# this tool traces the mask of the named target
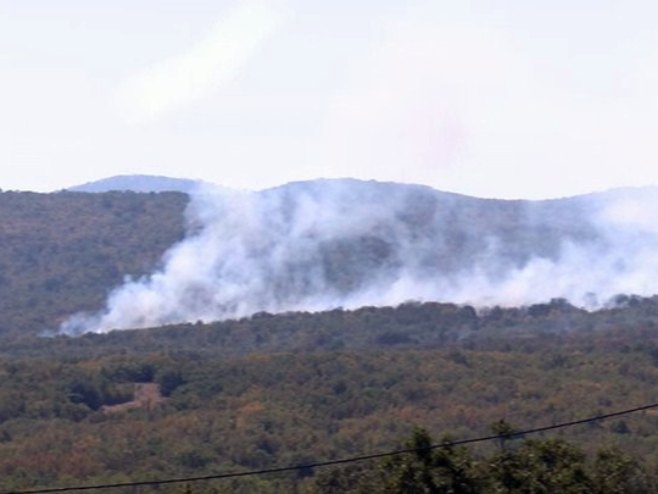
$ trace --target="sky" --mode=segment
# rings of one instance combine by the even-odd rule
[[[438,189],[483,197],[532,198],[560,197],[616,187],[658,185],[658,2],[595,0],[536,2],[517,0],[365,0],[355,1],[287,0],[115,0],[106,3],[83,0],[0,0],[0,189],[45,192],[121,174],[148,174],[199,179],[233,188],[260,189],[298,180],[341,177],[426,184]]]

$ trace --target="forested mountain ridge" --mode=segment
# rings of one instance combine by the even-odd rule
[[[646,193],[637,201],[635,191],[544,201],[510,201],[476,198],[438,191],[424,186],[343,179],[299,182],[257,192],[206,190],[192,197],[187,213],[191,231],[183,242],[171,250],[163,269],[141,282],[124,284],[97,313],[73,317],[61,329],[71,334],[149,327],[188,322],[234,319],[260,312],[315,311],[346,307],[397,305],[409,300],[443,301],[475,305],[519,305],[541,302],[554,298],[566,298],[580,306],[597,306],[620,292],[650,296],[658,266],[653,252],[658,244],[658,236],[651,225],[624,223],[624,215],[631,208],[648,210]]]
[[[3,490],[15,490],[203,475],[304,463],[397,449],[416,426],[426,428],[438,442],[447,435],[460,439],[489,434],[491,424],[503,420],[523,428],[573,420],[655,402],[654,384],[658,376],[658,297],[620,295],[592,313],[559,298],[522,307],[479,307],[442,301],[314,312],[256,313],[249,317],[210,322],[192,321],[168,326],[78,336],[34,337],[75,311],[100,309],[107,294],[126,275],[139,276],[152,271],[173,243],[199,231],[184,194],[76,193],[39,194],[7,192],[0,194],[0,325],[4,335],[0,349],[0,475]],[[438,192],[425,187],[359,183],[346,193],[361,197],[366,190],[378,202],[394,196],[402,201],[400,226],[429,253],[428,237],[446,241],[437,247],[444,270],[460,271],[494,236],[502,242],[503,263],[520,265],[537,252],[551,260],[565,238],[583,243],[602,241],[602,233],[588,221],[607,195],[538,202],[485,200]],[[576,492],[656,492],[649,484],[658,466],[655,409],[613,420],[571,428],[554,436],[575,440],[577,447],[543,438],[498,454],[490,443],[461,456],[476,481],[484,473],[474,466],[528,464],[551,482],[569,482],[562,473],[586,473],[598,490]],[[143,492],[323,493],[372,492],[373,475],[392,482],[416,471],[438,482],[445,477],[403,460],[390,464],[363,463],[347,471],[302,469],[297,472],[203,485],[143,488]],[[355,229],[352,235],[322,243],[319,254],[339,290],[355,287],[393,253],[385,247],[392,239],[383,220],[373,229]],[[284,188],[290,200],[324,193],[326,183],[292,184]],[[575,469],[554,471],[550,464],[534,463],[537,453],[568,460]],[[593,460],[602,451],[624,470],[611,473]],[[606,481],[641,487],[605,491]],[[379,484],[382,492],[404,492]],[[620,448],[630,459],[609,449]]]
[[[68,193],[41,194],[26,192],[1,192],[0,197],[0,336],[24,334],[35,334],[47,329],[55,329],[64,318],[77,310],[93,310],[100,306],[111,288],[120,284],[125,276],[141,276],[154,269],[163,253],[184,235],[184,212],[189,196],[178,193],[141,194],[112,192],[101,194]]]
[[[251,317],[204,324],[200,322],[145,329],[115,331],[102,335],[91,333],[76,337],[60,336],[16,341],[6,348],[0,348],[0,356],[37,357],[45,352],[59,358],[96,358],[117,353],[138,355],[155,352],[174,354],[211,356],[215,358],[240,357],[251,354],[304,353],[342,351],[359,352],[439,348],[447,346],[502,348],[512,340],[539,350],[545,342],[558,341],[562,338],[585,345],[612,331],[626,339],[638,338],[636,344],[652,351],[654,339],[651,332],[658,324],[658,297],[644,298],[619,295],[610,307],[590,312],[578,308],[561,299],[525,307],[503,308],[496,306],[476,311],[474,307],[445,303],[409,303],[394,307],[365,307],[355,310],[336,309],[318,313],[294,312],[280,314],[258,313]]]
[[[368,304],[368,298],[359,295],[406,284],[432,288],[434,300],[443,301],[441,293],[467,300],[470,292],[485,281],[490,284],[479,291],[495,293],[496,283],[537,264],[542,270],[548,264],[558,264],[566,246],[571,253],[577,246],[579,256],[562,270],[582,268],[587,275],[600,265],[583,266],[583,262],[601,258],[606,263],[600,271],[613,267],[631,279],[644,257],[635,255],[639,246],[655,240],[644,232],[616,235],[597,224],[595,219],[608,204],[638,197],[643,201],[653,194],[650,189],[626,190],[544,201],[514,201],[483,199],[442,192],[423,186],[344,180],[321,180],[288,184],[252,194],[247,202],[257,202],[261,217],[248,217],[249,221],[222,223],[231,203],[204,212],[203,200],[190,203],[187,195],[172,192],[158,193],[109,192],[97,194],[63,192],[52,194],[9,192],[0,193],[0,334],[35,334],[55,327],[74,312],[101,310],[108,292],[120,285],[125,276],[138,277],[153,272],[164,252],[181,239],[197,236],[206,243],[192,258],[191,269],[207,269],[196,278],[203,282],[179,288],[181,298],[192,291],[222,307],[248,306],[246,313],[212,308],[212,303],[205,304],[218,319],[266,310],[302,306],[298,301],[310,295],[315,310],[340,306],[344,300],[350,308]],[[194,312],[184,306],[172,308],[185,321],[195,321]],[[246,234],[225,229],[255,222],[256,227]],[[225,238],[239,241],[213,252]],[[234,298],[222,297],[225,284],[236,294]],[[376,205],[393,204],[384,215]],[[377,304],[385,306],[390,297],[384,295]],[[541,294],[541,286],[537,283],[528,287]],[[299,228],[315,215],[312,226]],[[258,290],[243,287],[255,281]],[[629,244],[629,254],[619,250]],[[605,284],[606,278],[600,277],[598,286]],[[243,251],[247,257],[234,257]]]

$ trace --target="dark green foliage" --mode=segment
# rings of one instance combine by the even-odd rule
[[[69,390],[68,399],[75,404],[84,404],[92,410],[98,410],[102,403],[100,392],[94,384],[87,381],[79,380],[76,379],[68,385]]]
[[[622,452],[618,448],[608,447],[602,449],[597,452],[592,474],[592,483],[593,491],[597,494],[624,494],[629,493],[646,494],[658,491],[658,484],[655,477],[650,478],[646,470],[639,461]]]
[[[170,368],[166,368],[157,372],[155,380],[158,384],[161,392],[163,396],[168,397],[180,386],[186,382],[180,370]]]
[[[591,492],[591,481],[586,469],[584,452],[562,439],[552,439],[542,440],[528,439],[518,449],[503,451],[491,459],[488,467],[494,489],[501,492],[524,493],[555,492],[579,494]]]
[[[419,429],[414,432],[412,440],[405,445],[408,449],[416,449],[414,453],[394,456],[383,464],[381,475],[383,479],[378,487],[375,483],[373,492],[409,494],[419,493],[426,494],[451,493],[458,494],[473,494],[481,491],[482,482],[476,469],[476,465],[465,448],[448,446],[443,448],[432,448],[432,439],[426,431]]]
[[[124,359],[108,365],[103,368],[103,376],[113,382],[125,382],[144,383],[153,382],[155,376],[157,363],[148,361],[135,361],[125,357]]]
[[[375,476],[369,474],[373,467],[365,465],[355,465],[317,477],[312,493],[325,494],[337,492],[403,494],[479,494],[498,493],[521,494],[613,494],[617,493],[644,494],[657,492],[658,485],[638,462],[614,449],[603,448],[589,460],[584,450],[563,439],[526,439],[514,448],[491,454],[484,454],[465,447],[435,446],[426,430],[416,430],[406,447],[415,451],[394,456],[382,462]]]

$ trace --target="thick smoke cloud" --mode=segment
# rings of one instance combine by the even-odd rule
[[[348,180],[335,180],[297,183],[259,192],[239,192],[206,188],[193,195],[187,214],[188,236],[165,254],[161,268],[143,279],[129,280],[113,291],[99,314],[76,314],[61,326],[60,332],[74,334],[241,317],[264,311],[273,312],[396,304],[411,300],[438,300],[482,306],[527,304],[561,297],[583,307],[595,307],[619,293],[646,295],[658,293],[658,222],[651,215],[658,205],[654,189],[626,190],[567,199],[535,202],[486,200],[439,192],[426,187]]]

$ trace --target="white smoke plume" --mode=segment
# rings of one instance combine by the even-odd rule
[[[368,305],[391,305],[409,301],[450,301],[478,306],[530,304],[560,297],[584,307],[594,307],[619,293],[650,295],[658,293],[658,221],[653,217],[658,205],[655,189],[626,190],[552,201],[508,201],[486,200],[439,192],[426,187],[348,180],[328,180],[297,183],[259,192],[242,192],[205,188],[194,194],[187,211],[188,235],[164,255],[161,269],[141,279],[128,280],[110,294],[105,309],[95,314],[75,314],[61,326],[60,333],[76,334],[241,317],[259,312],[314,311],[338,307],[353,308]]]

